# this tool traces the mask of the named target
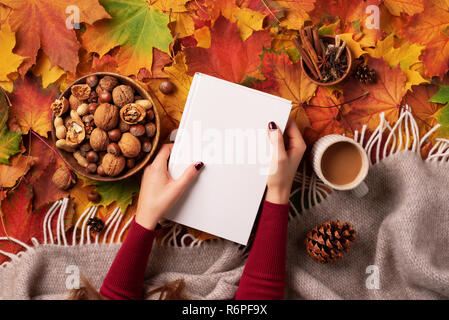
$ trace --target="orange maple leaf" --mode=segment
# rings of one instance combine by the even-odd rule
[[[221,15],[216,21],[211,30],[211,44],[209,48],[189,47],[184,50],[188,67],[188,72],[191,76],[196,72],[201,72],[240,84],[244,79],[246,75],[251,76],[255,76],[259,73],[257,68],[259,64],[259,55],[262,51],[262,48],[270,45],[271,38],[268,30],[260,31],[255,31],[246,41],[242,41],[239,35],[238,29],[236,23],[231,23]]]
[[[36,61],[36,57],[40,47],[49,58],[53,65],[57,65],[67,71],[74,72],[78,63],[78,51],[80,47],[75,30],[67,28],[66,21],[70,21],[70,18],[66,11],[69,7],[74,5],[73,0],[57,0],[59,1],[47,0],[31,1],[25,0],[0,0],[0,3],[13,9],[8,21],[15,33],[16,31],[17,44],[14,52],[24,57],[27,57],[19,69],[20,74],[24,75]],[[81,0],[76,2],[74,9],[79,10],[79,22],[85,22],[91,24],[98,20],[105,18],[110,18],[110,16],[98,2],[98,0]]]
[[[377,72],[377,83],[365,85],[354,79],[347,81],[343,87],[344,97],[344,101],[348,101],[359,98],[366,92],[370,92],[365,98],[357,100],[347,105],[351,108],[345,110],[345,116],[354,129],[360,129],[365,123],[368,129],[373,130],[376,128],[379,122],[379,114],[384,112],[386,118],[391,124],[397,120],[402,99],[406,93],[406,77],[399,67],[390,68],[387,63],[380,59],[369,58],[368,64]]]
[[[449,10],[446,0],[430,0],[425,2],[425,8],[423,12],[412,17],[409,24],[404,26],[402,33],[404,37],[412,42],[427,46],[422,57],[426,71],[426,75],[430,77],[435,76],[443,77],[449,69]]]
[[[15,89],[12,94],[10,113],[10,117],[8,123],[10,127],[13,126],[18,125],[23,134],[27,134],[31,128],[40,135],[47,138],[47,134],[51,129],[51,117],[50,106],[56,97],[56,92],[42,89],[38,82],[29,77],[27,77],[22,80],[18,79],[15,83]]]

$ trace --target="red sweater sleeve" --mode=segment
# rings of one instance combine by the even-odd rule
[[[242,275],[236,295],[236,300],[258,300],[283,299],[284,295],[286,272],[286,246],[289,204],[276,204],[264,201],[262,210],[254,241]]]
[[[152,249],[153,241],[158,231],[156,230],[149,230],[135,222],[134,217],[125,240],[117,254],[101,287],[100,294],[107,299],[121,300],[122,299],[142,299],[144,294],[143,289],[145,272],[150,253]]]

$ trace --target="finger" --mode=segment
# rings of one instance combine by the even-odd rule
[[[278,158],[280,155],[284,155],[286,151],[285,150],[284,139],[282,133],[278,127],[274,122],[270,122],[268,126],[268,132],[270,141],[274,148],[274,151],[277,152]]]
[[[198,162],[196,163],[191,165],[187,168],[185,170],[181,176],[173,182],[175,184],[179,194],[183,193],[188,187],[203,170],[201,170],[205,167],[203,162]]]
[[[285,132],[285,136],[288,143],[288,150],[294,152],[304,152],[306,146],[303,138],[301,133],[298,128],[295,120],[294,119],[290,119],[287,124],[287,126]]]
[[[167,167],[167,162],[169,158],[171,151],[173,147],[173,144],[164,144],[160,150],[159,151],[156,157],[153,162],[154,165],[158,167],[159,166],[163,166]]]

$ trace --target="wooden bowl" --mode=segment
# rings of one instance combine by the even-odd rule
[[[318,80],[314,79],[314,78],[311,74],[309,69],[307,65],[306,65],[301,56],[301,66],[304,71],[305,74],[309,80],[318,85],[323,86],[328,86],[335,85],[343,81],[348,75],[349,74],[352,67],[352,57],[351,52],[347,45],[346,46],[344,51],[347,57],[347,60],[348,64],[347,69],[341,78],[331,82],[321,82]],[[335,43],[335,36],[324,35],[319,37],[326,43]]]
[[[143,99],[147,99],[153,103],[153,109],[155,114],[156,134],[153,138],[152,143],[152,150],[131,169],[126,170],[122,174],[113,177],[107,176],[101,176],[97,174],[91,174],[87,172],[85,168],[78,164],[72,153],[63,150],[55,147],[55,148],[65,162],[70,168],[72,170],[78,174],[87,178],[98,181],[119,181],[130,177],[146,166],[154,154],[158,146],[160,131],[160,119],[152,98],[149,94],[143,87],[133,80],[131,78],[118,74],[106,72],[97,72],[81,77],[68,86],[61,94],[59,98],[65,97],[68,99],[71,93],[71,88],[73,85],[85,83],[86,78],[91,75],[95,75],[100,78],[108,75],[117,78],[121,84],[131,85],[130,86],[135,89],[136,95],[140,95]],[[54,124],[54,116],[53,114],[52,123],[52,128],[51,135],[54,143],[57,139]]]

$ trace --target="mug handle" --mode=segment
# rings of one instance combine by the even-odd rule
[[[362,181],[356,188],[352,190],[353,193],[356,197],[361,198],[365,196],[369,191],[369,189],[366,183]]]

